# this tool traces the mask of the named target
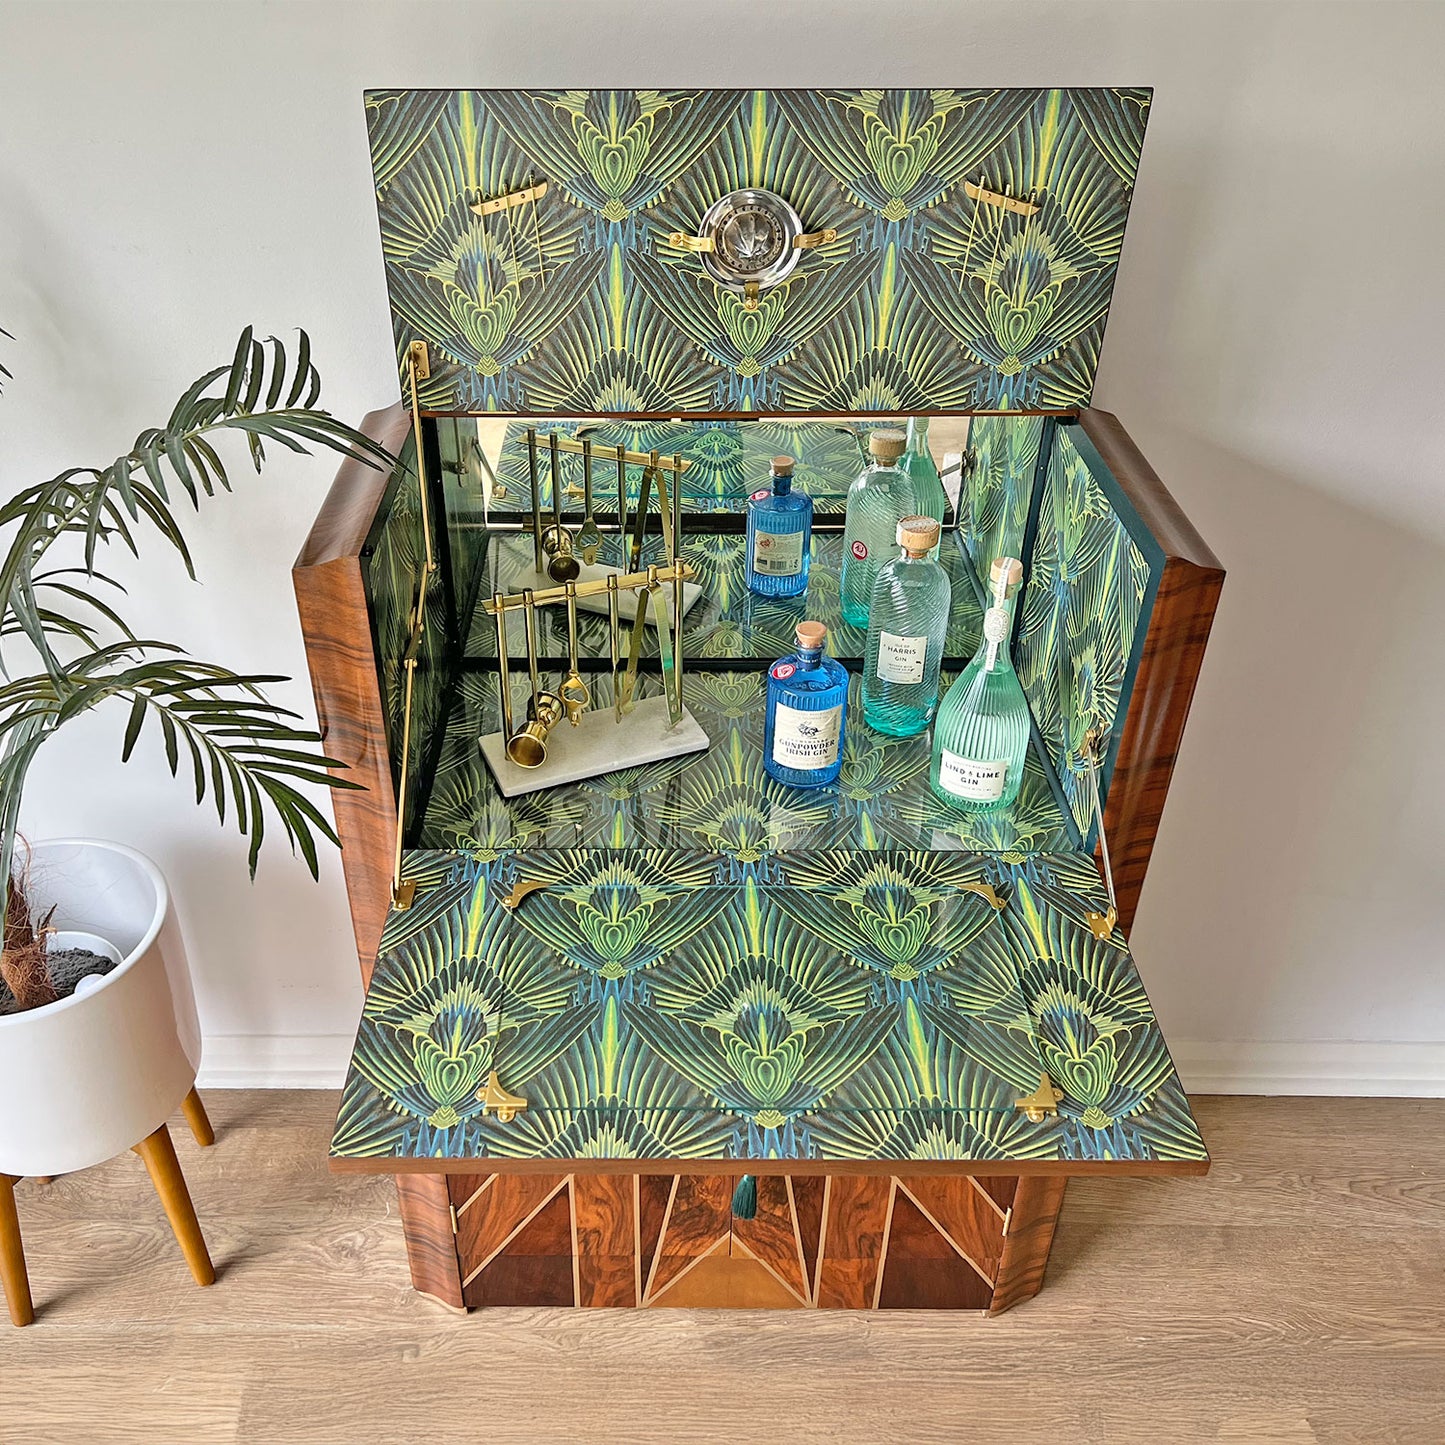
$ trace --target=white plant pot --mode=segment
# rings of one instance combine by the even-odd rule
[[[173,1114],[193,1086],[201,1059],[201,1038],[185,951],[163,876],[151,860],[124,845],[89,840],[55,840],[31,845],[29,886],[31,901],[40,915],[53,905],[56,930],[94,934],[120,954],[121,964],[92,986],[47,1006],[0,1019],[0,1172],[14,1176],[59,1175],[96,1164],[127,1150],[153,1132]],[[68,940],[60,946],[97,946]]]

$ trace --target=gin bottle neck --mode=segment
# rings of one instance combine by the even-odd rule
[[[793,480],[792,473],[774,473],[771,480],[772,494],[778,497],[790,495]]]
[[[974,659],[981,663],[985,672],[1012,670],[1009,642],[1012,614],[1012,601],[1009,596],[1009,583],[1005,575],[992,582],[990,601],[983,620],[983,640]]]
[[[909,419],[907,430],[907,450],[910,454],[927,450],[929,424],[929,417],[913,417]]]

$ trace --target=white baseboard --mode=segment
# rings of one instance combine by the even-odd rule
[[[1377,1097],[1445,1097],[1445,1042],[1240,1041],[1226,1042],[1171,1042],[1171,1051],[1183,1083],[1189,1093]]]
[[[1390,1097],[1445,1097],[1445,1043],[1380,1043],[1251,1041],[1226,1043],[1184,1041],[1170,1046],[1183,1082],[1189,1093]],[[350,1035],[221,1035],[206,1037],[198,1085],[204,1088],[340,1088],[354,1042]]]
[[[202,1066],[197,1081],[200,1088],[300,1088],[339,1089],[343,1083],[353,1044],[352,1035],[208,1035],[203,1042]]]

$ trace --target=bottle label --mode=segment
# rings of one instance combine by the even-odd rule
[[[943,749],[940,756],[939,783],[950,794],[965,800],[979,802],[994,802],[1003,795],[1007,771],[1007,760],[973,761]]]
[[[797,709],[779,702],[775,711],[772,757],[776,764],[802,770],[819,770],[829,768],[838,760],[843,711],[842,705],[813,711]]]
[[[771,675],[778,680],[785,680],[793,675],[797,670],[795,665],[781,660],[771,668]]]
[[[784,533],[772,533],[760,529],[755,532],[754,551],[752,562],[753,570],[760,575],[775,576],[797,576],[802,570],[804,532]]]
[[[771,494],[769,489],[762,489],[750,494],[750,500],[760,500],[768,498]]]
[[[922,682],[924,676],[927,650],[927,636],[903,636],[881,631],[879,637],[879,647],[876,670],[878,678],[884,682],[906,684]]]
[[[854,540],[851,545],[851,552],[855,559],[862,560],[866,559],[868,555],[868,546],[861,540]]]
[[[983,624],[983,635],[985,640],[993,645],[1001,643],[1008,637],[1009,621],[1007,610],[999,607],[990,607],[985,613]]]

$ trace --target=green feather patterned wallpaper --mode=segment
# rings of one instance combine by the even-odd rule
[[[1207,1157],[1140,980],[1121,937],[1095,938],[1083,917],[1105,901],[1087,857],[1043,854],[1018,863],[961,852],[792,853],[772,880],[750,870],[739,880],[717,855],[655,850],[498,854],[412,853],[406,869],[423,884],[411,911],[389,915],[333,1139],[333,1154],[349,1158],[815,1160],[1197,1160]],[[1031,1124],[1015,1107],[1046,1071],[1064,1093],[1058,1117]],[[477,1095],[492,1071],[529,1106],[507,1124],[483,1114]],[[511,912],[499,900],[522,880],[547,884]],[[974,890],[992,888],[1001,907]]]
[[[429,410],[574,413],[1069,411],[1089,402],[1150,105],[1148,88],[764,91],[760,90],[373,90],[365,98],[384,261],[399,357],[413,338],[430,343],[433,372],[422,393]],[[693,233],[713,200],[750,185],[780,193],[810,230],[836,229],[836,240],[803,253],[798,268],[747,311],[740,296],[706,281],[696,256],[666,243],[673,231]],[[536,209],[479,218],[469,206],[541,180],[549,187]],[[1028,217],[968,197],[964,180],[1034,203]]]
[[[1078,428],[1061,426],[1057,432],[1038,506],[1014,651],[1015,664],[1046,750],[1081,835],[1092,838],[1092,801],[1084,758],[1085,734],[1096,726],[1111,740],[1101,778],[1101,798],[1106,798],[1114,752],[1148,627],[1163,560],[1156,542],[1136,524],[1138,541],[1127,523],[1133,514],[1120,497],[1106,493],[1109,475]]]

